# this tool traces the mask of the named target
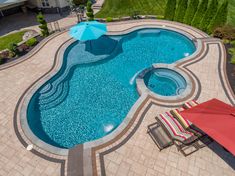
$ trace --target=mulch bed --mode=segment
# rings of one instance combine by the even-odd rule
[[[229,48],[232,48],[232,45],[230,44],[226,44],[225,46],[227,51],[227,55],[226,70],[228,79],[231,87],[235,95],[235,64],[231,64],[230,61],[232,57],[233,56],[228,53]]]
[[[23,50],[25,51],[19,53],[16,57],[12,58],[7,58],[3,59],[3,63],[2,64],[8,63],[18,59],[23,56],[27,54],[29,52],[37,45],[45,38],[43,37],[39,35],[39,36],[34,37],[37,39],[38,43],[35,45],[31,47],[30,46],[27,50]]]

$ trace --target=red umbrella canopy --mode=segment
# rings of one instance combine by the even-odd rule
[[[219,143],[232,153],[234,156],[235,154],[235,108],[221,101],[216,99],[211,99],[213,100],[208,101],[185,111],[181,112],[181,114],[184,118],[189,120],[190,121],[196,126],[202,130]]]

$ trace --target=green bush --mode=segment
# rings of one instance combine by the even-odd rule
[[[156,15],[156,19],[163,19],[166,18],[162,15]]]
[[[184,19],[184,23],[190,25],[192,21],[192,20],[194,17],[195,13],[196,13],[199,2],[199,0],[190,0],[189,3],[188,7],[186,11]]]
[[[45,21],[44,17],[41,12],[37,15],[37,20],[40,24],[39,27],[41,30],[41,35],[45,37],[49,35],[49,31],[47,26],[47,22]]]
[[[208,32],[207,30],[210,23],[213,18],[216,14],[218,6],[218,1],[216,0],[211,0],[211,1],[208,8],[207,9],[207,10],[200,23],[200,29],[206,32]]]
[[[177,8],[176,11],[175,15],[174,20],[179,22],[183,22],[185,14],[187,7],[187,5],[188,1],[186,0],[180,0]]]
[[[8,47],[9,49],[13,54],[13,55],[17,55],[18,53],[18,48],[17,50],[18,45],[15,43],[10,43]]]
[[[173,20],[175,15],[176,4],[176,0],[168,0],[166,5],[165,12],[165,19],[169,20]]]
[[[111,17],[107,17],[106,20],[106,22],[112,22],[113,20],[113,18]]]
[[[87,0],[73,0],[73,3],[77,6],[81,5],[82,4],[86,4],[87,2]]]
[[[235,40],[235,27],[234,27],[227,25],[225,26],[224,26],[216,28],[213,32],[213,36],[221,39],[226,39],[231,41]]]
[[[235,54],[231,59],[231,63],[234,64],[235,64]]]
[[[208,27],[208,32],[211,33],[212,33],[215,28],[221,26],[223,26],[225,23],[226,25],[228,13],[228,2],[229,1],[225,0],[218,10],[216,14]]]
[[[191,23],[191,25],[198,28],[200,27],[200,23],[204,14],[207,9],[208,4],[208,0],[201,0],[201,2],[198,7],[193,19]]]
[[[28,40],[27,40],[25,44],[29,47],[36,45],[38,41],[37,40],[36,38],[32,38]]]
[[[235,55],[235,48],[231,48],[228,50],[229,54],[234,55]]]
[[[92,7],[92,2],[89,0],[87,3],[87,11],[86,15],[88,16],[88,21],[93,21],[94,19],[94,13]]]
[[[235,48],[235,40],[230,42],[233,47]]]

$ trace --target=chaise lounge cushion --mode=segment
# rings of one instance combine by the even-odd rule
[[[198,105],[198,104],[199,103],[194,100],[187,102],[183,104],[183,107],[186,109],[188,109]]]
[[[197,137],[192,133],[188,131],[185,131],[178,121],[169,113],[167,112],[163,114],[160,114],[158,118],[158,119],[164,126],[172,138],[176,140],[181,141],[183,143],[188,143],[194,141]]]

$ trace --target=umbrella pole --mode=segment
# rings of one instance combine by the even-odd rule
[[[90,50],[92,50],[91,40],[89,41],[90,43]]]

